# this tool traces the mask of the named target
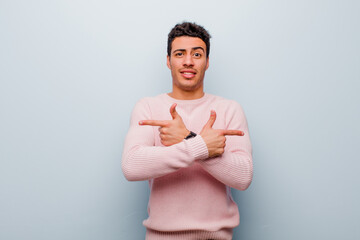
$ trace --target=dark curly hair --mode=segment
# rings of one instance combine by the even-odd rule
[[[168,40],[167,51],[169,58],[171,55],[171,51],[172,43],[176,37],[186,36],[193,37],[197,37],[201,39],[205,42],[206,46],[206,57],[209,57],[210,49],[210,39],[211,37],[209,33],[201,26],[194,23],[187,22],[183,22],[183,23],[175,25],[168,35]]]

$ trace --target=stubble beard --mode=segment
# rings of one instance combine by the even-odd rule
[[[181,79],[181,81],[178,80],[176,73],[174,73],[173,75],[172,73],[173,81],[173,85],[174,85],[178,88],[184,91],[189,92],[195,91],[201,87],[203,86],[203,83],[205,74],[204,72],[202,76],[198,76],[201,78],[194,84],[189,85],[185,84],[182,84],[182,82],[187,81],[192,81],[192,79]],[[181,76],[178,77],[182,78]],[[199,74],[198,72],[197,74]]]

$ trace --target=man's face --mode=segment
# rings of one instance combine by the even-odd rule
[[[209,61],[206,55],[206,44],[200,38],[194,37],[183,36],[181,37],[177,37],[173,40],[171,50],[171,56],[167,58],[167,65],[171,71],[173,82],[173,88],[177,88],[177,90],[189,92],[194,92],[197,90],[202,89],[205,72],[209,66]]]

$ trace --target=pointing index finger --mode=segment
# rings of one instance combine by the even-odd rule
[[[222,135],[233,135],[240,136],[244,136],[244,132],[239,130],[222,130]]]
[[[144,125],[155,126],[166,127],[167,125],[167,121],[161,120],[143,120],[139,122],[140,123],[138,124],[143,126]]]

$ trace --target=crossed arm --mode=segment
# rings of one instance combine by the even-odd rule
[[[176,111],[176,104],[173,104],[170,108],[170,113],[172,117],[172,120],[143,120],[139,122],[139,125],[159,126],[159,132],[161,143],[165,146],[170,146],[178,143],[182,141],[190,132],[186,127],[180,115]],[[239,130],[232,130],[212,129],[213,125],[216,119],[216,112],[212,110],[208,122],[204,126],[200,134],[206,144],[208,150],[209,158],[218,156],[224,153],[224,149],[226,140],[225,136],[228,135],[238,136],[242,136],[245,134]]]
[[[180,116],[176,111],[176,104],[172,105],[170,109],[172,120],[142,120],[152,118],[146,114],[148,109],[144,109],[144,104],[138,104],[135,108],[134,112],[139,114],[133,115],[129,132],[125,142],[122,167],[125,177],[131,181],[147,180],[165,175],[173,172],[181,168],[188,167],[196,161],[208,172],[214,177],[228,186],[241,190],[245,190],[250,184],[252,179],[252,168],[251,147],[246,121],[237,121],[244,118],[241,108],[237,111],[232,122],[227,128],[240,129],[244,131],[236,130],[212,129],[213,125],[216,119],[216,112],[212,111],[209,119],[198,136],[188,140],[182,140],[188,135],[189,131],[184,124]],[[154,128],[149,126],[158,126],[160,137],[162,144],[167,147],[154,146]]]

